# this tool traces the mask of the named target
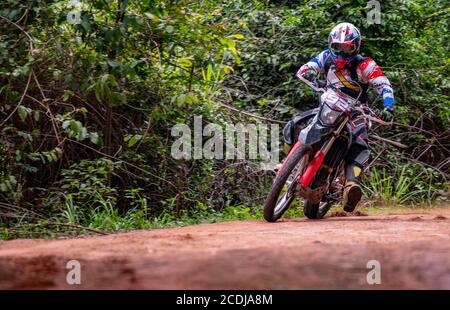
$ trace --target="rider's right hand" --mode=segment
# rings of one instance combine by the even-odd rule
[[[318,74],[316,70],[312,68],[309,68],[308,71],[306,71],[303,75],[304,78],[310,81],[314,81],[314,80],[317,76]]]

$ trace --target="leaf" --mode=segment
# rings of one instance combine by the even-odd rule
[[[62,99],[65,103],[71,96],[73,96],[74,93],[73,92],[69,90],[65,90],[63,95]]]
[[[64,129],[66,129],[70,126],[71,122],[70,120],[67,120],[63,122],[62,127]]]
[[[193,58],[191,57],[182,58],[184,57],[178,59],[178,65],[181,67],[186,68],[184,69],[191,68],[192,66],[192,62]]]
[[[229,66],[224,66],[224,69],[223,67],[225,74],[229,74],[234,72],[234,71],[233,67]]]
[[[145,15],[145,16],[151,20],[155,22],[158,20],[158,17],[155,15],[147,12],[143,14]]]
[[[220,39],[220,42],[231,50],[233,54],[237,54],[236,46],[236,42],[233,40],[227,38],[224,38]]]
[[[186,102],[186,103],[190,104],[198,102],[198,98],[194,95],[189,95],[188,97],[187,95]]]
[[[56,147],[54,150],[58,156],[58,157],[62,156],[63,152],[63,151],[60,147]]]
[[[186,98],[187,98],[185,94],[180,94],[177,98],[177,106],[180,107],[186,102]]]
[[[23,123],[26,119],[30,111],[31,110],[23,106],[19,106],[17,111],[18,111],[19,116]]]
[[[99,134],[96,132],[91,132],[90,134],[89,132],[89,137],[90,141],[94,144],[97,144],[98,145],[100,141]]]
[[[232,37],[239,40],[244,39],[244,35],[240,34],[234,34]]]
[[[111,97],[112,100],[114,104],[125,104],[127,101],[127,97],[123,94],[122,93],[114,92]]]
[[[80,142],[81,141],[85,140],[88,136],[89,135],[87,129],[84,127],[83,126],[79,132],[78,133],[77,138]]]
[[[102,92],[101,83],[97,82],[95,85],[95,94],[97,101],[101,102],[102,100]]]
[[[133,135],[128,141],[128,147],[133,147],[136,143],[142,139],[142,135]]]
[[[36,122],[39,122],[41,113],[39,112],[41,111],[34,111],[33,113],[33,117]]]
[[[174,27],[170,25],[169,25],[165,28],[166,32],[171,33],[174,31]]]
[[[71,130],[77,134],[81,131],[82,127],[82,126],[81,122],[75,120],[71,120],[70,122],[70,126]]]
[[[0,192],[7,192],[8,190],[8,189],[5,183],[0,183]]]
[[[57,160],[56,156],[54,156],[54,154],[50,152],[49,153],[45,153],[44,156],[47,161],[47,163],[50,163]]]
[[[107,62],[110,67],[115,68],[120,66],[120,63],[118,61],[114,60],[108,60]]]

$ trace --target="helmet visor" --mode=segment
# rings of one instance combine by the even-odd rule
[[[355,44],[352,42],[350,43],[332,43],[330,48],[335,55],[351,55],[355,52],[356,48]]]

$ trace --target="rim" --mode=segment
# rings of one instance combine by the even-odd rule
[[[318,214],[319,218],[323,218],[329,210],[331,208],[332,204],[328,201],[326,202],[321,202],[319,203]]]
[[[274,216],[277,216],[287,208],[295,197],[295,193],[297,186],[296,180],[302,175],[306,167],[306,163],[309,157],[306,153],[302,158],[297,164],[289,176],[286,182],[284,187],[285,191],[283,195],[280,195],[280,198],[278,200],[274,209]]]

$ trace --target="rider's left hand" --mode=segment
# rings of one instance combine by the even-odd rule
[[[388,106],[386,106],[379,114],[380,117],[383,121],[388,122],[392,122],[393,120],[393,108]]]

